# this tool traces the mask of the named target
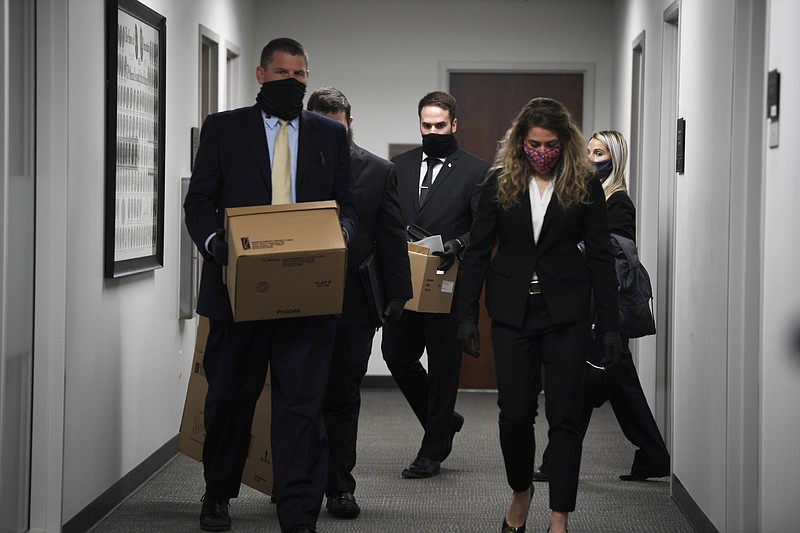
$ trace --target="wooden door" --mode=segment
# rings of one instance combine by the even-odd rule
[[[458,101],[458,127],[456,135],[461,148],[490,162],[494,159],[497,144],[523,106],[534,97],[543,96],[561,101],[571,112],[575,121],[581,128],[583,117],[583,73],[499,73],[490,72],[468,73],[450,73],[449,82],[449,91]],[[459,387],[463,389],[496,389],[496,384],[490,332],[490,321],[481,296],[479,327],[481,343],[481,356],[478,360],[464,354]]]

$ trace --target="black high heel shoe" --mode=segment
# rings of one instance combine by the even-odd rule
[[[509,526],[504,518],[501,533],[525,533],[526,529],[526,524],[521,525],[523,526],[515,527]]]
[[[502,526],[501,533],[525,533],[526,529],[526,522],[520,526],[516,527],[509,526],[504,517]],[[533,482],[530,487],[530,492],[529,507],[531,503],[534,495],[535,490]]]

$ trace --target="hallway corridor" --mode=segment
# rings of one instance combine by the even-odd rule
[[[322,510],[317,527],[323,533],[355,533],[371,531],[413,533],[451,532],[468,533],[498,532],[510,493],[506,484],[498,442],[496,393],[460,392],[456,409],[467,419],[464,428],[456,437],[452,456],[443,464],[441,475],[429,479],[413,480],[401,478],[400,472],[414,456],[421,431],[416,420],[397,389],[364,389],[359,441],[359,459],[355,474],[358,484],[355,495],[363,510],[357,520],[340,520]],[[682,533],[695,531],[670,496],[669,478],[641,483],[622,482],[616,476],[628,472],[635,450],[621,432],[610,407],[608,403],[595,412],[585,441],[577,511],[570,516],[571,533],[626,532],[647,533],[651,532]],[[173,532],[200,532],[198,517],[204,487],[201,464],[182,455],[178,455],[93,529],[92,533]],[[232,532],[278,532],[275,510],[265,495],[243,486],[239,498],[231,502]],[[535,496],[528,517],[528,530],[534,533],[546,531],[548,521],[547,484],[537,483]],[[537,466],[546,437],[546,422],[542,416],[537,421]]]

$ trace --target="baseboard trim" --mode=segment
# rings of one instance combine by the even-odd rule
[[[396,383],[394,379],[391,375],[368,375],[363,378],[362,383],[362,387],[369,388],[387,388],[396,389],[397,387]]]
[[[62,526],[62,533],[83,533],[91,529],[133,493],[137,489],[159,471],[177,455],[178,434],[127,474],[92,502],[66,523]]]
[[[719,533],[719,531],[693,499],[686,488],[682,484],[678,478],[673,473],[672,480],[672,496],[683,513],[698,533]]]

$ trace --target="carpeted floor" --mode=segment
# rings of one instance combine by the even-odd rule
[[[429,479],[415,480],[402,479],[399,472],[413,460],[421,438],[421,429],[400,392],[392,389],[364,389],[359,439],[359,460],[355,473],[358,485],[355,495],[362,509],[361,516],[354,520],[339,519],[322,510],[317,527],[321,533],[401,532],[406,533],[458,532],[463,533],[499,532],[510,494],[505,478],[497,433],[496,393],[490,392],[460,392],[457,409],[466,419],[464,427],[456,437],[452,454],[442,466],[441,475]],[[596,411],[585,440],[577,509],[570,517],[570,532],[653,532],[678,533],[695,531],[670,496],[669,478],[641,483],[622,482],[617,476],[629,471],[634,449],[621,432],[608,403]],[[160,532],[199,531],[200,500],[204,488],[201,465],[182,455],[177,456],[94,528],[93,533]],[[275,509],[266,496],[243,485],[240,497],[230,502],[234,532],[279,532]],[[528,517],[528,532],[545,533],[548,524],[547,483],[536,483],[536,492]],[[540,415],[537,426],[537,466],[546,440],[546,421]]]

